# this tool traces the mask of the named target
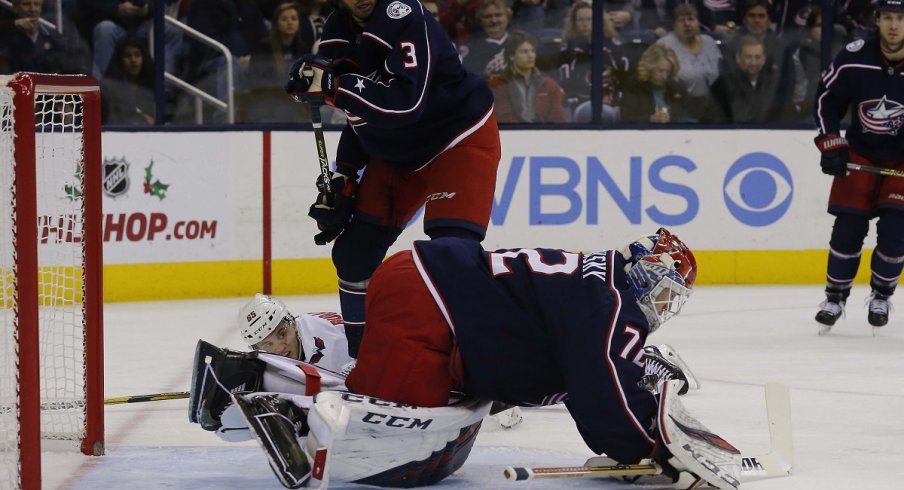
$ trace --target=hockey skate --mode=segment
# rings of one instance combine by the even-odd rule
[[[838,319],[845,316],[845,299],[843,295],[839,293],[827,293],[826,298],[819,306],[820,310],[815,317],[819,328],[818,335],[825,335],[829,332]]]
[[[217,431],[221,426],[220,416],[228,405],[232,403],[230,393],[245,391],[257,391],[260,386],[265,365],[257,359],[257,353],[248,353],[219,348],[203,340],[199,340],[196,349],[189,403],[189,422],[200,424],[206,431]]]
[[[878,332],[878,328],[885,326],[888,322],[888,316],[893,307],[889,300],[889,296],[872,291],[866,299],[868,306],[868,321],[873,327],[873,335],[875,336]]]
[[[272,471],[286,488],[299,488],[305,486],[312,476],[312,467],[309,457],[299,442],[298,436],[307,434],[306,414],[294,404],[275,395],[234,395],[234,400],[247,422],[250,429],[266,454]]]

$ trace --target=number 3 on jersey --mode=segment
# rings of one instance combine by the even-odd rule
[[[401,42],[400,47],[401,51],[405,54],[405,58],[403,62],[403,68],[416,68],[418,65],[416,57],[416,52],[414,43],[408,42]]]

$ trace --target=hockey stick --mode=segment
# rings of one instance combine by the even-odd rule
[[[112,405],[143,402],[168,400],[190,398],[190,393],[186,391],[180,392],[170,392],[141,395],[136,395],[106,398],[103,401],[104,405]],[[45,402],[40,405],[40,410],[62,410],[79,408],[83,408],[86,402],[79,400],[76,401]],[[1,406],[0,413],[7,413],[13,409],[9,406]]]
[[[331,175],[329,167],[329,161],[326,149],[324,135],[322,127],[322,118],[320,110],[323,105],[317,101],[307,99],[311,112],[312,126],[314,134],[323,185],[323,190],[326,195],[332,196]]]
[[[141,395],[124,396],[120,397],[104,398],[104,405],[111,405],[143,402],[167,400],[190,398],[190,392],[186,391],[180,392],[171,392]]]
[[[742,456],[741,478],[745,480],[752,479],[782,477],[789,476],[793,469],[793,447],[791,429],[790,394],[787,386],[777,383],[770,383],[765,385],[765,393],[771,445],[770,451],[766,454],[753,456]],[[506,467],[503,472],[506,479],[516,481],[539,478],[584,477],[608,477],[657,475],[662,473],[662,468],[654,462],[635,464],[623,464],[597,465],[593,461],[612,461],[604,457],[595,457],[589,459],[584,466],[570,467],[540,467],[536,468],[516,467]]]
[[[846,169],[850,170],[859,171],[876,174],[884,176],[900,177],[904,177],[904,171],[893,169],[871,166],[866,166],[854,163],[847,163]]]

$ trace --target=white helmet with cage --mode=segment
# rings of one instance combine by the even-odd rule
[[[251,347],[262,341],[276,329],[283,320],[293,320],[284,302],[267,295],[257,293],[254,298],[239,309],[239,322],[242,339]]]
[[[664,228],[660,228],[655,235],[650,235],[639,238],[628,245],[621,252],[627,261],[626,270],[628,283],[650,325],[650,333],[658,329],[661,324],[678,314],[691,293],[697,274],[697,266],[693,253],[683,242]]]

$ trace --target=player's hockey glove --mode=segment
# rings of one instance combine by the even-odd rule
[[[849,146],[847,140],[839,135],[828,134],[826,135],[820,135],[815,138],[816,147],[822,152],[820,163],[823,173],[839,177],[843,177],[847,175],[847,164],[849,160]]]
[[[331,192],[327,192],[324,185],[322,173],[318,178],[317,185],[319,193],[315,202],[310,208],[308,215],[316,221],[320,232],[314,238],[316,245],[324,245],[336,239],[344,230],[352,215],[357,188],[357,172],[354,168],[338,165],[336,172],[331,172]]]
[[[307,101],[324,102],[332,105],[332,99],[335,95],[338,78],[329,59],[311,54],[305,54],[296,60],[289,72],[289,79],[285,86],[285,91],[297,100]]]

